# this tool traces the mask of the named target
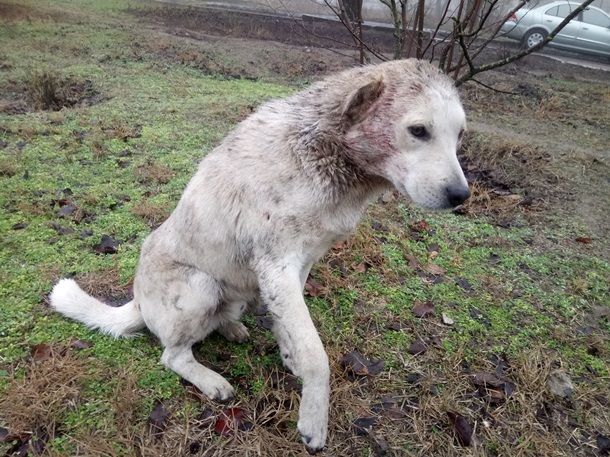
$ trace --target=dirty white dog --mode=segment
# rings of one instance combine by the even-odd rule
[[[113,309],[83,292],[73,280],[63,279],[52,289],[51,304],[61,313],[114,336],[130,336],[147,326],[165,346],[161,362],[212,398],[223,401],[233,396],[234,390],[222,376],[196,362],[191,347],[215,330],[231,341],[244,341],[250,336],[239,319],[249,303],[262,301],[274,319],[274,330],[285,366],[303,381],[298,427],[304,442],[312,451],[324,448],[327,432],[329,392],[329,368],[327,356],[311,319],[302,292],[312,264],[337,242],[353,232],[368,202],[383,191],[394,188],[424,207],[435,209],[452,208],[464,202],[471,194],[456,155],[465,127],[465,115],[452,81],[425,62],[413,60],[402,60],[348,70],[328,78],[288,98],[266,103],[236,128],[215,150],[205,157],[170,218],[145,240],[135,278],[133,302]]]

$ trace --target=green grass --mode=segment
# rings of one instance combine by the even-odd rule
[[[8,144],[0,150],[0,315],[0,395],[8,395],[15,383],[27,382],[31,366],[30,345],[42,343],[63,347],[73,338],[94,342],[94,346],[71,354],[92,366],[81,386],[80,397],[62,410],[54,425],[65,434],[48,444],[60,455],[74,455],[81,437],[94,432],[120,456],[130,453],[113,400],[118,392],[134,388],[132,433],[142,433],[155,398],[169,402],[177,423],[195,415],[198,407],[177,376],[159,364],[161,349],[151,336],[114,340],[50,312],[44,300],[54,281],[63,275],[118,272],[121,284],[129,283],[134,274],[141,244],[151,226],[132,211],[146,201],[171,210],[200,161],[249,110],[249,106],[293,92],[292,88],[263,81],[231,80],[164,59],[149,51],[157,36],[133,26],[123,15],[128,3],[118,0],[111,2],[55,2],[52,10],[70,7],[71,15],[15,20],[0,28],[0,63],[8,65],[0,74],[0,89],[23,87],[32,71],[54,71],[78,81],[90,80],[103,99],[100,103],[53,112],[0,113],[0,140]],[[563,367],[583,385],[602,389],[608,378],[610,351],[608,320],[597,321],[589,334],[577,330],[586,326],[593,306],[607,304],[610,264],[570,240],[583,233],[577,221],[564,221],[564,227],[540,227],[523,222],[520,227],[504,229],[484,218],[476,219],[444,213],[429,213],[400,203],[375,206],[353,238],[355,247],[332,252],[348,274],[343,274],[327,257],[314,268],[314,277],[331,287],[328,295],[306,299],[332,358],[356,349],[370,357],[383,357],[392,375],[372,383],[370,398],[398,389],[406,396],[405,361],[421,368],[439,385],[451,385],[451,380],[435,381],[434,376],[449,376],[452,366],[444,362],[463,358],[474,367],[485,367],[492,356],[502,354],[515,363],[540,347],[554,350]],[[229,345],[216,335],[197,347],[199,359],[219,367],[237,388],[240,402],[252,396],[263,403],[266,376],[283,368],[276,349],[260,350],[273,341],[270,332],[257,328],[253,316],[246,316],[253,342]],[[435,285],[414,273],[403,253],[414,255],[422,266],[431,263],[444,269],[444,281]],[[105,233],[120,242],[118,254],[101,256],[91,251]],[[79,222],[72,217],[58,218],[59,200],[65,200],[91,215]],[[422,319],[414,317],[411,310],[415,301],[435,303],[435,316]],[[432,347],[425,356],[410,356],[405,352],[415,339],[423,339]],[[439,441],[451,442],[451,429],[438,420],[432,429]],[[424,218],[430,226],[430,232],[412,236],[408,225]],[[154,178],[142,172],[155,166],[169,172],[168,178]],[[405,442],[396,431],[393,442],[405,449],[419,449],[416,441]],[[489,452],[506,444],[495,434],[487,444]],[[379,260],[365,272],[353,271],[365,259]],[[373,219],[390,225],[390,232],[371,229]],[[384,328],[391,322],[402,322],[406,330],[395,331]],[[356,417],[360,411],[346,403],[346,417]],[[368,455],[371,444],[358,437],[363,455]],[[441,312],[455,320],[452,326],[441,324]],[[8,426],[8,412],[0,410],[0,426]],[[429,250],[437,244],[439,255],[431,259]],[[454,280],[466,280],[472,290],[466,290]],[[290,426],[281,433],[294,433],[294,414]],[[55,224],[72,232],[58,235]],[[28,225],[21,230],[12,229],[21,222]],[[227,443],[216,438],[215,445],[223,447]],[[595,427],[582,423],[583,430]]]

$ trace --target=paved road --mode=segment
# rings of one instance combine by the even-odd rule
[[[564,63],[581,66],[581,67],[588,68],[610,72],[610,63],[604,63],[600,61],[590,60],[581,59],[573,57],[568,57],[558,54],[545,52],[541,54],[545,56],[545,57],[553,59],[558,61]]]

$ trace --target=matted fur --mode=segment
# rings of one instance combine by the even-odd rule
[[[135,279],[133,301],[120,308],[111,308],[84,293],[73,280],[63,279],[52,289],[51,304],[63,314],[114,336],[127,336],[147,326],[164,344],[163,363],[212,398],[226,401],[235,391],[223,377],[195,361],[190,347],[215,330],[233,342],[248,339],[248,331],[238,320],[248,305],[262,300],[275,320],[273,328],[285,366],[304,381],[298,427],[306,445],[315,451],[324,447],[328,420],[329,374],[327,357],[301,294],[312,264],[334,243],[348,236],[355,228],[369,200],[392,186],[424,207],[442,209],[462,203],[470,193],[456,156],[466,119],[453,83],[429,64],[412,59],[352,69],[330,77],[291,97],[266,103],[242,123],[202,161],[171,217],[145,240]]]

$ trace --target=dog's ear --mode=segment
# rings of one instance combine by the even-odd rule
[[[368,110],[379,98],[384,91],[385,85],[381,79],[378,79],[361,87],[353,94],[347,104],[346,104],[342,114],[345,121],[349,124],[353,125],[361,121],[365,117]]]

